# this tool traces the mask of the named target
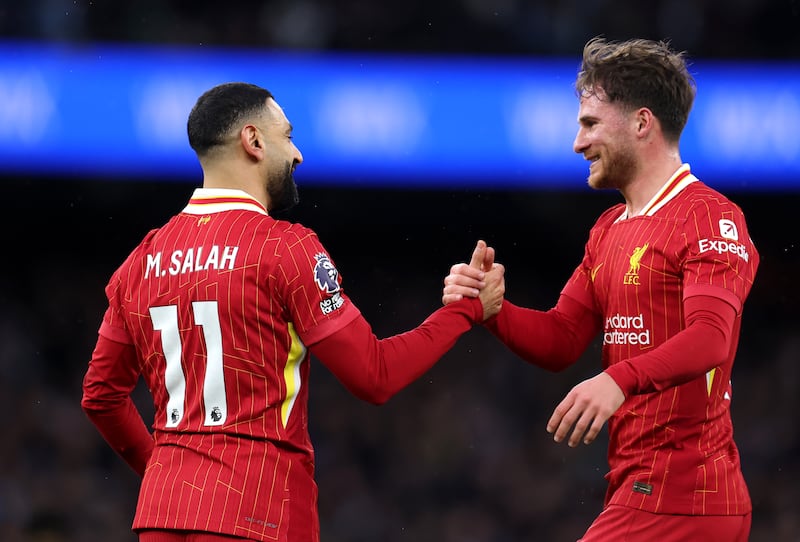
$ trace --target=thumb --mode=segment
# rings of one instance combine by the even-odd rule
[[[472,255],[470,263],[470,267],[483,270],[484,260],[487,246],[484,240],[479,240],[477,243]]]
[[[492,269],[495,262],[495,249],[492,247],[487,247],[485,252],[483,264],[483,270],[488,271]]]

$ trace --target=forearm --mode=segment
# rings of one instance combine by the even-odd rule
[[[527,362],[551,371],[560,371],[574,363],[586,349],[600,329],[598,321],[589,309],[567,296],[562,295],[554,308],[548,311],[542,311],[521,307],[505,301],[498,315],[486,321],[486,327],[513,352]]]
[[[473,324],[482,320],[482,303],[476,299],[466,299],[438,309],[419,326],[407,332],[382,339],[376,337],[367,321],[361,316],[336,333],[311,346],[311,351],[342,383],[355,396],[375,404],[381,404],[424,374],[454,345],[460,336],[471,328]]]
[[[153,439],[147,428],[130,395],[138,380],[138,372],[136,371],[135,350],[132,345],[117,342],[100,335],[83,381],[83,393],[81,405],[87,416],[110,446],[141,476],[153,449]]]
[[[97,406],[86,400],[82,404],[85,413],[111,448],[123,458],[126,462],[139,476],[143,476],[147,462],[153,450],[154,441],[132,400],[128,399],[113,406],[109,405]]]
[[[656,348],[646,353],[612,365],[605,370],[618,384],[626,396],[664,390],[696,379],[724,362],[730,354],[734,324],[736,316],[735,309],[723,300],[707,296],[696,296],[685,300],[686,327]]]

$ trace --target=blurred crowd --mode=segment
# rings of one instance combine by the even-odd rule
[[[553,408],[573,384],[597,371],[599,344],[568,371],[553,376],[520,361],[479,327],[464,337],[429,374],[380,408],[353,399],[316,360],[312,370],[310,411],[312,440],[316,443],[322,529],[324,542],[506,542],[575,540],[599,510],[605,487],[605,441],[573,450],[554,443],[543,429]],[[139,483],[132,471],[110,451],[80,410],[81,381],[104,308],[103,288],[110,273],[146,231],[183,206],[196,181],[166,183],[3,178],[10,202],[0,218],[4,252],[0,309],[0,396],[4,401],[4,435],[0,442],[0,539],[4,542],[134,542],[129,529]],[[698,57],[800,59],[800,3],[796,0],[658,0],[653,2],[597,0],[458,0],[369,2],[365,0],[285,0],[262,2],[158,1],[0,0],[0,37],[81,43],[91,41],[389,52],[536,55],[577,55],[589,36],[666,38]],[[440,304],[441,280],[452,264],[467,258],[476,239],[487,239],[507,266],[508,298],[518,304],[548,308],[581,255],[587,229],[614,196],[577,193],[503,193],[490,190],[373,192],[301,188],[301,206],[288,217],[316,229],[338,265],[348,291],[381,337],[412,327]],[[800,323],[795,278],[800,275],[797,236],[785,225],[800,203],[800,193],[776,195],[734,194],[745,211],[763,263],[746,313],[733,381],[736,436],[755,506],[752,541],[800,542],[800,423]],[[150,398],[142,388],[136,396],[147,419]]]
[[[544,429],[552,410],[572,385],[598,371],[599,345],[594,345],[579,363],[561,374],[552,374],[526,365],[479,327],[467,334],[429,373],[380,408],[355,400],[316,359],[311,370],[310,431],[316,446],[321,520],[324,542],[514,542],[575,540],[600,509],[605,488],[605,439],[574,449],[555,444]],[[103,443],[80,409],[81,382],[104,307],[103,287],[110,273],[145,232],[184,205],[194,183],[94,182],[37,179],[4,181],[16,198],[1,220],[6,257],[2,272],[3,294],[0,318],[0,393],[5,403],[5,434],[0,443],[0,460],[7,467],[0,479],[0,540],[7,542],[135,542],[130,528],[137,490],[138,477]],[[382,192],[301,187],[301,205],[286,217],[315,228],[337,264],[347,290],[381,337],[415,326],[440,303],[441,282],[450,265],[467,258],[477,237],[491,242],[507,269],[507,297],[516,304],[549,308],[580,255],[588,226],[616,195],[597,193],[496,192],[477,190]],[[773,195],[733,195],[744,208],[762,256],[762,270],[745,311],[741,345],[733,377],[733,413],[737,439],[755,507],[752,542],[795,542],[800,540],[800,487],[800,430],[796,419],[800,406],[800,320],[795,313],[798,299],[791,283],[800,271],[796,241],[788,229],[777,227],[773,217],[788,216],[800,203],[800,194]],[[146,390],[137,390],[137,400],[146,419],[152,414]]]
[[[340,50],[442,53],[577,55],[588,38],[600,34],[616,40],[633,36],[673,40],[674,45],[695,55],[725,58],[797,58],[800,54],[800,41],[797,30],[800,23],[800,3],[796,0],[657,0],[645,2],[634,0],[391,0],[376,2],[365,0],[248,0],[227,4],[208,0],[115,2],[100,0],[30,0],[23,3],[0,0],[0,35],[58,41],[100,41],[171,44],[197,46],[213,45],[318,50]]]

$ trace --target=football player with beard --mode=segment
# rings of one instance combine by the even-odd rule
[[[185,208],[161,228],[151,231],[112,276],[106,288],[108,304],[83,383],[82,407],[108,443],[142,478],[133,527],[142,542],[241,540],[284,542],[317,542],[320,538],[313,450],[308,431],[309,363],[312,352],[356,397],[380,405],[431,368],[465,331],[499,311],[504,291],[503,268],[498,263],[481,278],[481,298],[465,299],[437,310],[410,332],[379,340],[342,287],[341,277],[315,232],[301,225],[273,218],[270,213],[287,209],[299,201],[293,173],[303,157],[292,141],[292,125],[270,92],[250,83],[225,83],[209,90],[198,99],[188,118],[188,138],[203,168],[203,185],[194,192]],[[130,397],[141,375],[153,396],[155,416],[151,434]],[[473,256],[476,262],[493,258],[493,249],[481,243]]]
[[[601,373],[576,385],[555,409],[546,427],[558,442],[591,444],[608,420],[608,486],[604,508],[580,540],[584,542],[685,541],[746,542],[750,532],[752,506],[733,435],[731,378],[744,307],[760,262],[740,207],[700,180],[680,157],[679,143],[697,91],[683,53],[672,50],[668,43],[641,39],[615,42],[596,37],[586,44],[575,87],[580,102],[574,150],[589,160],[589,187],[617,190],[625,200],[604,212],[590,230],[583,258],[562,290],[555,307],[545,311],[523,308],[506,301],[497,316],[486,321],[487,328],[525,361],[556,372],[576,362],[599,334],[603,338]],[[443,303],[459,302],[477,289],[481,268],[490,269],[494,260],[488,259],[482,264],[457,264],[445,280]]]

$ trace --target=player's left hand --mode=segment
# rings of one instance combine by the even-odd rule
[[[625,399],[624,393],[611,376],[604,372],[580,383],[573,388],[555,409],[547,425],[547,431],[554,434],[554,440],[561,443],[574,425],[574,428],[568,442],[569,447],[576,447],[582,440],[586,445],[594,441],[605,423],[623,403]]]
[[[489,271],[494,267],[495,251],[493,247],[488,247],[484,240],[479,240],[472,254],[469,264],[465,263],[456,264],[451,267],[449,276],[445,277],[442,300],[444,305],[460,300],[465,297],[477,297],[481,289],[485,287],[485,273]]]

